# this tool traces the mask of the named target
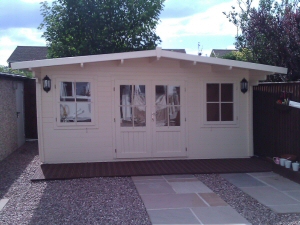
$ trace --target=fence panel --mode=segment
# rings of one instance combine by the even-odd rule
[[[285,154],[292,154],[297,155],[299,160],[300,154],[300,109],[292,107],[283,106],[276,103],[279,98],[281,92],[284,91],[292,93],[292,101],[300,102],[300,83],[265,83],[254,87],[253,96],[253,117],[254,139],[254,153],[255,155],[271,157],[278,156]]]

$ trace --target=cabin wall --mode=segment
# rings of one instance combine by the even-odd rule
[[[243,94],[238,90],[239,119],[236,127],[203,127],[203,97],[204,80],[233,80],[239,83],[244,77],[248,80],[248,72],[244,70],[226,70],[214,72],[210,65],[185,65],[176,60],[161,59],[153,62],[147,59],[138,59],[136,60],[126,60],[123,64],[119,61],[95,63],[86,63],[81,68],[80,64],[64,66],[48,67],[42,68],[41,73],[37,75],[40,80],[46,75],[50,76],[53,86],[58,78],[64,78],[81,79],[85,77],[93,77],[95,84],[95,111],[96,127],[83,128],[59,128],[55,125],[58,107],[54,85],[51,91],[47,93],[41,90],[41,101],[36,101],[41,110],[41,115],[38,119],[39,125],[39,139],[42,139],[39,154],[43,155],[42,161],[46,163],[89,162],[121,160],[116,158],[115,151],[115,124],[114,119],[115,115],[114,84],[115,80],[176,80],[185,81],[186,87],[186,123],[186,135],[187,158],[191,159],[247,157],[251,156],[251,141],[249,115],[250,93]],[[37,88],[42,88],[38,83]],[[139,159],[126,159],[130,160],[141,160]]]

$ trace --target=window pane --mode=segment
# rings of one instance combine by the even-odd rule
[[[133,101],[133,105],[138,106],[145,106],[146,104],[145,86],[146,85],[134,85],[134,90]]]
[[[133,112],[134,118],[134,126],[137,127],[146,126],[146,107],[142,106],[136,106],[138,107],[134,107],[134,114]]]
[[[207,121],[219,121],[219,104],[217,103],[207,103]]]
[[[219,102],[219,84],[207,84],[207,102]]]
[[[168,104],[171,105],[180,105],[180,87],[178,86],[168,86]]]
[[[130,85],[120,85],[120,105],[127,106],[131,106],[132,101],[131,97],[132,99],[132,86]]]
[[[75,122],[75,120],[74,113],[76,108],[76,104],[75,103],[71,103],[69,102],[67,103],[61,103],[60,106],[60,122]]]
[[[233,84],[221,84],[221,101],[224,102],[233,102]]]
[[[76,100],[79,101],[90,101],[90,97],[91,93],[90,83],[88,82],[76,82]]]
[[[156,125],[157,127],[168,126],[168,108],[165,106],[157,106],[156,109],[156,115],[152,115],[155,116],[156,116]]]
[[[167,100],[166,96],[167,86],[161,85],[156,85],[156,105],[160,105],[165,106],[167,105]]]
[[[221,121],[233,121],[233,103],[222,103],[221,106]]]
[[[77,118],[77,122],[89,122],[93,121],[91,119],[91,104],[89,103],[77,103],[77,109],[76,114]]]
[[[169,109],[169,126],[180,126],[180,106],[170,106]]]
[[[121,123],[121,127],[131,127],[133,126],[132,115],[132,108],[130,107],[122,106],[120,107]]]
[[[71,82],[61,82],[60,85],[61,86],[60,93],[60,101],[74,101],[74,98],[71,97],[74,97],[73,90],[73,83]]]

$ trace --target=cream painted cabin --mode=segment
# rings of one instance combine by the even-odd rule
[[[255,85],[268,74],[288,72],[283,68],[186,54],[167,51],[157,48],[157,50],[64,58],[15,63],[11,64],[14,69],[21,69],[28,68],[34,72],[37,83],[37,97],[39,152],[42,163],[66,163],[135,160],[175,159],[240,158],[253,156],[252,101],[252,85]],[[48,93],[43,90],[43,78],[47,75],[51,80],[51,89]],[[240,89],[240,82],[244,77],[249,83],[249,89],[244,95]]]

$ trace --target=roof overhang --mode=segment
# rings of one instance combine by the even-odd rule
[[[27,68],[30,69],[46,67],[68,65],[74,64],[78,64],[82,65],[86,63],[102,62],[111,61],[121,60],[122,63],[125,60],[131,59],[146,58],[157,58],[158,60],[161,58],[175,59],[175,60],[192,62],[193,65],[196,65],[197,63],[206,64],[214,66],[223,66],[231,68],[235,68],[246,69],[253,71],[260,72],[264,74],[287,74],[287,68],[266,65],[246,62],[231,60],[217,58],[186,54],[181,53],[162,50],[159,46],[154,50],[140,51],[108,54],[96,55],[81,56],[73,57],[59,58],[40,60],[32,61],[16,62],[11,65],[13,69],[23,69]]]

